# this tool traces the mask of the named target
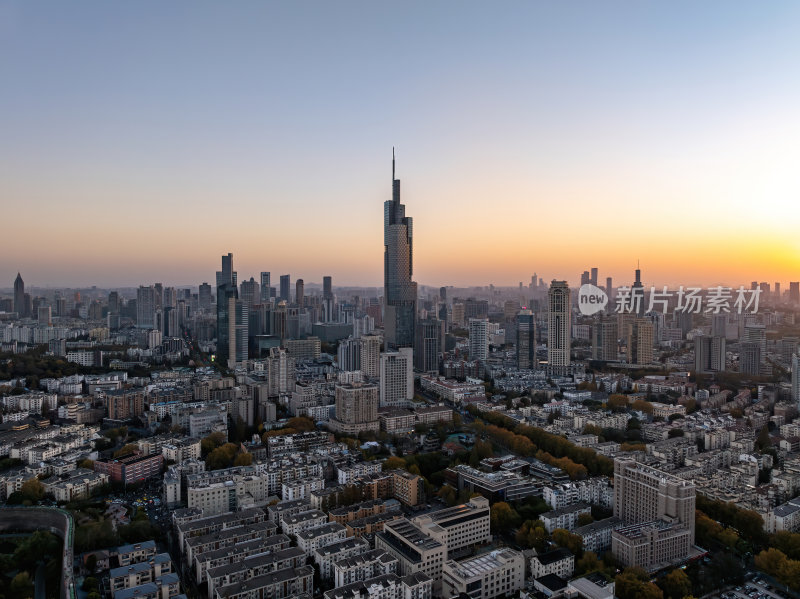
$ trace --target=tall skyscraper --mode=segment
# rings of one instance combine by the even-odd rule
[[[416,326],[416,336],[414,352],[414,360],[416,369],[423,372],[438,372],[439,368],[439,358],[443,351],[445,334],[445,325],[444,321],[434,318],[419,320]]]
[[[252,277],[250,279],[242,282],[240,286],[240,299],[250,308],[259,302],[260,298],[260,287],[258,282]]]
[[[20,318],[28,316],[25,312],[26,305],[25,298],[24,282],[19,272],[14,282],[14,302],[13,306],[14,310]]]
[[[488,319],[480,318],[470,318],[468,323],[469,339],[469,356],[471,360],[487,361],[489,353],[488,332]]]
[[[199,310],[206,312],[211,312],[212,300],[212,289],[210,284],[204,282],[199,286],[198,295]]]
[[[791,385],[792,393],[792,399],[799,408],[800,406],[800,357],[796,354],[792,354],[792,361]]]
[[[295,302],[298,306],[303,307],[304,305],[304,279],[297,279],[296,284]]]
[[[271,276],[270,272],[262,271],[260,274],[260,296],[261,304],[265,304],[269,302],[270,298],[271,284],[270,280]]]
[[[395,178],[395,160],[393,151],[392,170],[392,199],[384,202],[384,317],[385,339],[387,348],[413,347],[414,343],[417,297],[417,284],[412,281],[413,267],[413,228],[412,217],[405,217],[405,207],[400,200],[400,181]]]
[[[136,305],[137,311],[137,328],[150,330],[156,328],[156,289],[152,286],[140,286],[137,291],[137,301]]]
[[[635,271],[635,281],[631,289],[631,303],[634,312],[640,316],[644,316],[647,306],[645,306],[645,292],[644,287],[641,281],[641,271],[637,262],[637,268]]]
[[[598,284],[598,277],[599,271],[597,267],[592,267],[591,270],[590,283],[595,286],[599,285]]]
[[[536,365],[535,319],[532,310],[521,310],[516,317],[517,326],[516,339],[516,347],[517,365],[519,369],[534,369]]]
[[[248,335],[249,313],[249,306],[244,300],[233,297],[228,297],[228,364],[232,369],[236,364],[247,360],[248,356]]]
[[[379,335],[367,335],[360,338],[361,347],[360,360],[360,368],[365,377],[376,379],[380,376],[380,351],[382,339]]]
[[[332,284],[332,276],[323,276],[323,299],[333,299]]]
[[[570,350],[571,346],[571,312],[570,289],[566,281],[559,281],[553,280],[548,293],[548,369],[554,373],[566,372],[571,362]]]
[[[800,282],[789,282],[789,301],[796,306],[796,305],[800,305]]]
[[[385,352],[380,355],[380,407],[386,407],[399,408],[408,407],[414,396],[413,379],[413,348],[400,348],[396,351]]]
[[[228,360],[230,353],[230,322],[231,318],[230,311],[230,299],[238,299],[237,280],[237,274],[233,269],[233,257],[231,252],[222,258],[222,270],[216,272],[216,279],[217,289],[216,293],[217,315],[217,356],[223,360]]]
[[[288,304],[291,300],[290,295],[290,274],[280,275],[280,299],[284,301]]]

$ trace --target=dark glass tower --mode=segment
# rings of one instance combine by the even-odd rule
[[[230,338],[230,299],[238,299],[237,282],[237,274],[233,269],[233,258],[231,252],[226,256],[222,256],[222,270],[216,273],[217,294],[216,298],[217,310],[217,353],[218,359],[226,360],[229,356]]]
[[[14,310],[20,318],[28,316],[26,313],[26,307],[25,298],[24,283],[19,272],[14,282]]]
[[[412,281],[413,265],[413,232],[412,217],[405,217],[405,207],[400,201],[400,181],[395,178],[395,159],[393,150],[392,173],[392,199],[384,202],[384,310],[385,342],[387,349],[414,346],[417,296],[417,284]]]

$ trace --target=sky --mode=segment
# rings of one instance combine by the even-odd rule
[[[179,285],[213,281],[222,253],[232,252],[240,281],[264,270],[316,282],[329,273],[337,285],[382,285],[382,202],[391,197],[391,153],[394,146],[407,214],[414,217],[414,277],[422,285],[515,285],[533,274],[575,282],[593,265],[620,284],[630,283],[638,259],[645,284],[732,284],[800,280],[800,35],[800,2],[475,2],[459,0],[388,2],[73,2],[0,2],[0,287],[11,286],[17,271],[33,286],[125,286],[156,282]]]

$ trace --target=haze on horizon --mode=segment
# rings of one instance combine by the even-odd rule
[[[0,5],[0,67],[4,80],[0,103],[0,190],[5,224],[0,241],[0,287],[9,287],[19,270],[28,286],[130,286],[157,281],[181,285],[212,281],[222,253],[232,252],[240,280],[267,270],[317,283],[332,274],[335,285],[382,285],[382,202],[391,196],[391,147],[397,146],[397,172],[408,214],[414,218],[414,278],[422,285],[515,285],[535,273],[576,283],[581,272],[595,266],[616,285],[630,284],[638,258],[646,285],[738,284],[800,280],[800,108],[800,79],[794,77],[800,45],[796,30],[800,6],[794,2],[550,3],[508,2],[502,10],[480,2],[338,3],[77,3],[11,1]]]

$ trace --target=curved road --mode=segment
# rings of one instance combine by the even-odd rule
[[[28,531],[47,530],[61,537],[63,541],[62,569],[63,575],[60,592],[60,598],[65,599],[76,599],[77,597],[73,576],[73,567],[74,555],[73,551],[74,535],[74,521],[70,513],[62,509],[42,507],[11,507],[1,506],[0,511],[0,532],[13,531]]]

